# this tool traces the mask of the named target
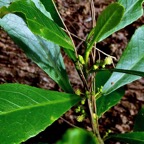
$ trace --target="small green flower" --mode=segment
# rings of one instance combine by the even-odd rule
[[[84,106],[86,99],[83,99],[81,102],[82,106],[83,104]]]
[[[79,90],[78,88],[75,92],[76,94],[80,96],[81,94],[80,88]]]
[[[76,113],[79,113],[81,111],[81,107],[79,105],[75,110]]]
[[[113,62],[111,57],[109,56],[105,58],[104,63],[106,65],[111,65],[112,63]]]
[[[97,64],[95,65],[93,65],[93,70],[97,70],[99,67]]]
[[[86,114],[85,110],[83,108],[82,113],[82,114]]]
[[[78,122],[82,122],[85,118],[85,116],[83,115],[79,115],[78,117],[77,115],[77,120]]]

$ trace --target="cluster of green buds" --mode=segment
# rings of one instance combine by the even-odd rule
[[[86,113],[84,107],[84,106],[86,99],[84,99],[86,98],[82,99],[81,103],[75,110],[75,112],[79,114],[77,117],[77,121],[80,122],[81,122],[85,119]]]
[[[80,70],[81,67],[82,69],[84,64],[85,66],[85,62],[83,56],[79,55],[78,54],[78,59],[75,63],[76,69],[79,70]]]
[[[98,60],[98,62],[97,60],[95,65],[93,65],[93,70],[96,70],[100,68],[100,67],[105,68],[106,65],[111,65],[113,61],[112,62],[112,57],[109,56],[107,57],[102,61]]]
[[[77,121],[79,122],[83,122],[84,118],[85,120],[85,115],[82,114],[82,115],[77,116]]]
[[[111,65],[113,61],[112,59],[113,58],[109,56],[104,59],[104,64],[103,62],[102,68],[105,68],[106,65]]]

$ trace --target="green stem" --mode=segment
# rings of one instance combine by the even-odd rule
[[[92,100],[91,98],[93,97],[89,97],[88,100],[88,105],[90,113],[92,126],[93,132],[96,137],[98,141],[98,144],[104,144],[104,142],[101,137],[99,131],[98,117],[94,111],[95,111],[93,107]]]
[[[90,44],[86,49],[84,57],[85,63],[85,67],[87,68],[88,67],[89,57],[91,51],[93,46],[93,44]]]

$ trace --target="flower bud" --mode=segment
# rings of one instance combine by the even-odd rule
[[[75,94],[76,94],[80,96],[81,94],[80,88],[79,90],[78,88],[75,92]]]
[[[78,55],[78,59],[81,64],[84,65],[85,63],[84,58],[80,55]]]
[[[98,65],[93,65],[93,70],[96,70],[100,67]]]

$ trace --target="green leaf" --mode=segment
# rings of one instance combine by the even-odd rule
[[[53,1],[51,0],[47,1],[43,0],[39,1],[41,0],[32,0],[37,8],[38,9],[46,16],[50,19],[53,20],[54,18],[54,20],[59,26],[64,27],[62,22],[58,14],[57,10]],[[75,55],[75,52],[74,51],[70,49],[65,49],[64,47],[64,50],[70,58],[74,61],[78,60],[77,59]],[[7,0],[3,2],[0,1],[0,8],[4,6],[8,7],[9,5],[10,7],[10,3],[13,2],[18,1],[16,0]]]
[[[0,86],[0,143],[3,144],[18,144],[25,141],[31,137],[35,136],[36,135],[50,125],[74,105],[81,100],[79,96],[75,95],[57,92],[46,90],[41,89],[25,85],[17,84],[3,84],[1,85]]]
[[[124,17],[123,17],[121,22],[119,24],[117,28],[118,30],[121,29],[135,21],[143,15],[143,9],[142,4],[144,1],[144,0],[118,0],[119,3],[124,6],[125,10]]]
[[[104,96],[106,95],[102,95],[96,100],[97,112],[98,117],[100,117],[108,110],[113,106],[117,104],[120,100],[124,94],[124,90],[123,88],[119,88],[119,89],[113,92],[108,95]],[[108,78],[110,77],[111,73],[108,71],[101,71],[97,73],[95,78],[96,82],[96,88],[99,88],[104,85]]]
[[[122,18],[124,11],[124,10],[123,6],[117,3],[113,3],[109,5],[101,14],[98,18],[97,21],[96,27],[93,29],[92,30],[88,36],[87,41],[88,39],[89,44],[88,45],[88,49],[92,47],[95,42],[99,42],[101,38],[104,35],[112,29],[118,25]]]
[[[93,134],[82,129],[78,129],[74,128],[76,129],[70,129],[64,134],[63,139],[57,142],[56,144],[98,144],[98,141],[97,143],[96,138],[92,135]]]
[[[120,134],[112,135],[109,137],[108,138],[108,139],[111,138],[124,142],[128,143],[129,144],[137,144],[135,143],[140,144],[144,144],[144,132],[132,132],[130,133]]]
[[[106,95],[102,95],[97,101],[97,114],[99,118],[112,107],[118,103],[124,95],[124,88],[119,88],[119,89],[105,96]]]
[[[74,47],[71,40],[63,30],[55,23],[40,11],[35,5],[33,1],[29,0],[18,0],[14,2],[12,2],[12,3],[8,8],[4,7],[3,6],[0,10],[0,15],[1,17],[6,14],[9,13],[15,13],[18,15],[23,17],[24,16],[26,20],[28,26],[34,34],[38,35],[46,39],[56,43],[65,48],[74,51]],[[18,13],[22,13],[24,15],[22,15]]]
[[[46,16],[50,19],[53,20],[50,13],[47,11],[46,10],[44,6],[40,1],[41,0],[30,0],[33,1],[36,7]],[[0,1],[0,8],[5,7],[3,6],[9,7],[12,2],[16,2],[18,0],[6,0],[4,1]]]
[[[64,28],[63,22],[62,22],[61,18],[60,18],[54,2],[53,0],[46,0],[48,1],[44,0],[40,0],[41,2],[40,4],[39,0],[32,0],[35,4],[39,10],[42,10],[40,11],[44,13],[42,14],[45,14],[49,12],[50,13],[49,15],[51,16],[46,15],[48,16],[48,18],[55,20],[53,21],[59,25],[59,26]],[[64,49],[65,53],[74,61],[78,60],[77,59],[75,55],[75,52],[69,49]],[[44,7],[45,7],[46,10],[41,9]],[[39,5],[41,6],[38,6]]]
[[[45,7],[48,12],[50,12],[50,13],[52,17],[56,24],[57,23],[59,26],[64,28],[63,22],[62,22],[61,18],[60,18],[55,4],[53,0],[40,0],[41,2]]]
[[[143,125],[144,121],[144,108],[142,108],[136,116],[135,119],[134,126],[133,130],[136,131],[144,131],[144,123]]]
[[[19,44],[21,48],[25,51],[26,55],[30,58],[41,68],[56,82],[58,83],[61,88],[65,91],[69,93],[73,93],[73,90],[69,82],[66,72],[62,57],[61,55],[59,46],[49,41],[47,41],[40,37],[33,34],[28,28],[23,20],[19,17],[13,14],[7,14],[7,15],[2,18],[4,19],[0,19],[0,24],[8,33],[13,39],[15,42]]]
[[[116,67],[116,69],[130,70],[135,71],[139,71],[143,72],[144,70],[144,65],[143,67],[144,59],[144,47],[143,49],[144,41],[144,26],[143,26],[139,28],[138,28],[135,33],[132,37],[130,42],[129,43],[127,47],[123,53],[123,54]],[[103,91],[105,95],[108,94],[122,86],[140,78],[140,76],[135,76],[130,74],[120,73],[114,72],[110,78],[109,79],[104,86]]]
[[[46,16],[50,19],[53,20],[52,16],[51,16],[50,12],[47,11],[44,6],[40,1],[41,0],[30,0],[33,1],[37,9],[38,9]],[[13,2],[15,1],[17,0],[13,0]]]
[[[124,14],[122,18],[122,19],[118,25],[103,35],[99,41],[101,41],[106,38],[113,33],[125,27],[135,21],[143,15],[143,9],[142,4],[144,1],[144,0],[118,0],[118,3],[122,5],[123,7],[124,5],[125,10]]]

